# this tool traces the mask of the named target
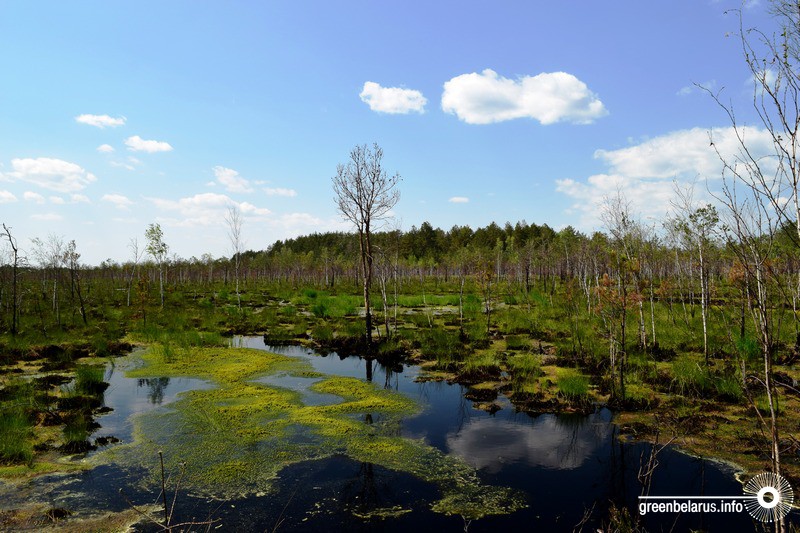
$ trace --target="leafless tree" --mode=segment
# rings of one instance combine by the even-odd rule
[[[240,265],[242,253],[244,252],[244,242],[241,235],[242,223],[243,223],[241,211],[237,205],[230,205],[227,210],[225,220],[228,227],[228,235],[234,262],[235,287],[237,298],[237,305],[241,310],[240,281]]]
[[[16,240],[11,233],[11,229],[3,222],[3,233],[0,233],[0,237],[6,237],[13,253],[12,272],[12,310],[11,335],[16,336],[18,329],[18,318],[19,314],[18,305],[18,278],[19,256],[19,251]]]
[[[354,224],[358,232],[361,262],[361,269],[366,322],[366,348],[371,349],[372,339],[372,318],[370,300],[370,290],[373,273],[373,254],[371,236],[373,225],[386,217],[399,199],[400,194],[396,187],[401,179],[399,173],[389,176],[382,166],[383,151],[376,143],[370,148],[365,145],[357,146],[351,150],[349,162],[337,165],[337,175],[332,179],[337,207],[343,217]]]
[[[738,17],[741,52],[753,84],[752,105],[763,132],[739,122],[732,104],[724,102],[719,93],[708,92],[727,115],[737,139],[737,151],[732,155],[724,153],[717,147],[713,133],[710,139],[722,162],[725,181],[722,201],[730,213],[729,233],[736,245],[734,249],[748,276],[755,284],[752,313],[761,344],[764,366],[762,381],[768,399],[770,419],[766,424],[771,433],[773,471],[780,474],[779,440],[775,409],[776,394],[772,378],[773,338],[772,309],[769,300],[771,270],[768,263],[774,237],[780,226],[790,224],[795,227],[796,242],[800,243],[800,117],[800,4],[793,0],[772,0],[770,6],[776,25],[774,31],[745,27],[742,10],[733,11]],[[768,153],[763,153],[763,143],[753,142],[765,135],[768,139]],[[778,531],[785,531],[785,522],[775,524]]]

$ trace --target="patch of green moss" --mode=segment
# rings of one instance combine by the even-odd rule
[[[37,461],[29,465],[10,465],[0,466],[0,477],[7,480],[20,479],[25,479],[48,473],[59,472],[75,472],[89,469],[88,465],[77,463],[73,463],[41,461]]]
[[[139,416],[134,420],[134,439],[132,443],[108,449],[95,456],[94,461],[110,461],[151,471],[147,484],[156,484],[160,473],[153,458],[163,451],[167,470],[184,469],[184,485],[194,493],[225,498],[270,492],[281,469],[293,463],[344,454],[357,461],[373,463],[387,468],[412,474],[439,487],[444,498],[433,506],[437,512],[456,513],[469,518],[514,511],[524,505],[517,495],[508,490],[483,485],[472,468],[461,460],[447,455],[419,440],[398,437],[401,418],[417,412],[420,406],[405,396],[354,378],[321,375],[313,371],[307,361],[245,348],[192,348],[170,353],[168,358],[155,349],[144,355],[145,365],[128,373],[129,377],[182,376],[206,379],[219,385],[215,389],[190,391],[168,406]],[[309,386],[309,391],[340,397],[341,402],[325,405],[304,405],[302,392],[253,381],[259,377],[279,373],[295,376],[323,378]]]

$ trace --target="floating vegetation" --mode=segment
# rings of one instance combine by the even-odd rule
[[[307,361],[253,349],[237,348],[194,348],[173,353],[168,360],[156,349],[144,355],[145,365],[128,373],[128,377],[181,376],[207,379],[219,385],[214,389],[189,391],[168,407],[140,415],[135,419],[134,442],[102,451],[93,461],[113,461],[131,468],[151,469],[151,476],[143,482],[149,485],[157,483],[158,474],[148,463],[153,454],[162,450],[170,469],[185,461],[185,487],[191,493],[218,498],[230,498],[271,492],[281,469],[293,463],[343,454],[357,461],[376,464],[392,470],[409,473],[438,487],[443,499],[433,504],[434,511],[474,519],[487,515],[512,512],[526,505],[521,497],[509,489],[487,486],[481,483],[474,469],[459,459],[449,456],[419,440],[400,437],[400,419],[420,410],[415,402],[403,395],[354,378],[321,375],[314,372]],[[259,377],[278,373],[320,379],[308,385],[309,392],[336,396],[342,401],[321,405],[305,405],[302,392],[253,381]],[[409,511],[392,508],[369,511],[369,517],[389,517]]]

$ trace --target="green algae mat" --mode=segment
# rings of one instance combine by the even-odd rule
[[[460,459],[447,455],[419,440],[400,437],[400,419],[418,413],[420,405],[403,395],[354,378],[319,374],[305,360],[248,348],[192,348],[180,350],[163,350],[157,344],[143,355],[144,365],[125,374],[129,378],[186,377],[205,379],[215,386],[210,389],[189,391],[167,406],[135,417],[133,442],[111,448],[93,457],[94,463],[113,463],[150,472],[141,479],[144,486],[156,487],[161,473],[153,467],[159,451],[163,452],[169,472],[184,471],[183,487],[194,494],[221,499],[229,499],[271,493],[282,468],[295,463],[342,454],[360,462],[366,462],[413,475],[438,487],[441,498],[430,505],[435,512],[460,515],[467,519],[512,512],[525,506],[524,497],[511,489],[482,484],[474,470]],[[282,376],[308,379],[308,394],[275,385]],[[258,380],[267,377],[270,385]],[[325,402],[311,400],[325,397]]]

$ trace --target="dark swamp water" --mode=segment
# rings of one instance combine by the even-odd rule
[[[460,385],[440,382],[414,382],[419,370],[413,366],[391,369],[372,363],[370,378],[377,385],[403,393],[424,406],[421,413],[402,421],[401,435],[423,440],[445,453],[461,457],[476,470],[484,484],[510,487],[525,493],[528,507],[512,514],[488,517],[466,524],[460,516],[446,516],[430,511],[430,503],[438,498],[438,488],[411,475],[340,456],[294,464],[282,470],[274,492],[266,496],[217,501],[181,494],[177,503],[175,521],[204,519],[210,514],[221,521],[220,530],[229,531],[393,531],[463,531],[468,524],[470,531],[572,531],[590,508],[592,512],[583,530],[593,531],[607,522],[609,501],[628,508],[635,517],[642,488],[636,476],[650,452],[649,444],[621,442],[610,411],[602,408],[589,415],[519,414],[502,395],[498,400],[504,408],[493,415],[473,408]],[[0,500],[7,509],[16,502],[39,501],[51,507],[119,511],[129,508],[119,493],[120,488],[137,504],[154,503],[157,494],[137,492],[135,481],[142,473],[110,465],[97,467],[81,474],[42,476],[12,491],[0,483]],[[132,416],[152,409],[165,409],[183,391],[212,386],[201,380],[176,378],[134,379],[124,377],[125,363],[109,368],[105,401],[114,411],[97,419],[101,426],[91,437],[112,435],[127,443],[132,437]],[[743,491],[730,466],[665,449],[658,456],[659,465],[652,480],[651,495],[740,496]],[[649,531],[756,531],[758,527],[746,512],[706,514],[647,514],[639,522]],[[302,347],[266,347],[259,336],[236,339],[237,345],[267,350],[308,360],[319,373],[367,379],[367,362],[356,357],[320,356]],[[305,391],[313,380],[278,374],[260,380],[266,383],[301,391],[307,404],[329,403],[336,398]],[[365,519],[356,516],[372,509],[396,507],[413,510],[400,516]],[[799,522],[796,510],[789,519]]]

